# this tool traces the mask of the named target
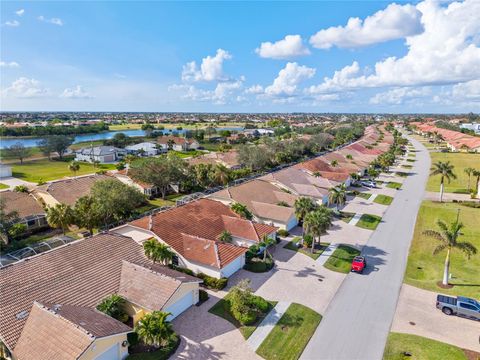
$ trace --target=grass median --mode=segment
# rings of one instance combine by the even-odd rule
[[[313,310],[305,306],[293,302],[257,350],[257,354],[267,360],[294,360],[300,357],[305,347],[315,331],[322,319],[322,316]]]
[[[326,268],[332,271],[343,273],[349,273],[351,268],[351,264],[354,257],[360,255],[360,251],[352,247],[345,245],[339,245],[337,248],[324,264]]]
[[[366,229],[371,230],[375,230],[381,221],[381,217],[376,215],[368,214],[363,214],[357,223],[356,226]]]
[[[390,182],[385,186],[388,188],[390,188],[398,190],[401,188],[402,184],[397,182]]]

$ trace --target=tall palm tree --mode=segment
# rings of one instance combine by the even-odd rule
[[[444,185],[444,181],[446,178],[449,183],[450,183],[451,179],[455,179],[458,177],[454,174],[453,170],[455,166],[451,165],[449,161],[445,162],[440,161],[433,164],[433,168],[431,174],[431,176],[439,175],[441,177],[440,182],[440,201],[441,203],[443,199]]]
[[[312,243],[312,247],[311,251],[314,252],[315,240],[317,237],[320,244],[320,238],[323,233],[328,229],[332,222],[332,211],[323,205],[319,207],[314,211],[306,215],[304,222],[305,224],[306,232],[313,237]]]
[[[474,170],[472,174],[475,178],[476,176],[476,188],[477,196],[480,195],[480,170]]]
[[[153,346],[157,348],[167,345],[169,340],[173,333],[172,327],[171,323],[167,321],[167,317],[172,313],[168,313],[159,311],[154,311],[151,313],[147,314],[137,323],[135,327],[135,331],[140,339],[146,344]]]
[[[225,230],[219,235],[218,239],[223,242],[230,243],[233,241],[231,233]]]
[[[475,171],[475,169],[470,167],[466,168],[465,167],[464,171],[468,176],[468,186],[467,188],[469,193],[470,191],[470,186],[471,176]]]
[[[329,205],[335,204],[336,211],[338,211],[338,206],[344,205],[346,201],[347,197],[347,191],[345,183],[332,188],[329,189],[329,196],[328,201]]]
[[[444,268],[444,273],[442,283],[444,285],[448,285],[450,260],[450,254],[453,249],[457,249],[464,253],[469,258],[477,253],[476,247],[472,244],[468,242],[459,242],[458,239],[461,234],[461,230],[464,226],[463,224],[458,222],[458,220],[453,222],[448,225],[444,222],[438,219],[437,224],[441,231],[430,229],[424,231],[423,234],[442,242],[433,250],[433,255],[436,255],[446,249],[447,251]]]
[[[68,166],[69,170],[73,172],[74,174],[75,177],[77,172],[78,171],[80,170],[80,164],[78,162],[74,161],[71,161]]]
[[[57,204],[52,207],[48,207],[46,211],[47,213],[47,221],[50,226],[54,228],[61,228],[64,235],[69,226],[73,224],[74,220],[74,213],[72,209],[69,205],[63,204]]]
[[[230,171],[227,167],[222,164],[216,164],[216,165],[213,172],[213,179],[216,184],[227,185],[230,180]]]
[[[304,224],[304,220],[307,214],[314,210],[317,206],[311,198],[305,197],[300,197],[295,200],[294,207],[295,216],[302,225],[302,243],[303,241],[303,236],[305,232]]]

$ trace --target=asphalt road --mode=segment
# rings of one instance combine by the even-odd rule
[[[363,274],[349,274],[330,303],[319,326],[302,354],[301,359],[357,360],[371,360],[382,359],[386,341],[393,319],[403,279],[410,243],[412,238],[418,210],[422,200],[430,166],[430,157],[424,146],[417,141],[410,139],[417,151],[412,175],[407,178],[383,217],[383,221],[372,235],[363,250],[368,266]]]

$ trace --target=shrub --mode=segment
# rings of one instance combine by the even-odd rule
[[[290,234],[289,233],[287,230],[283,229],[279,229],[277,232],[278,235],[282,237],[286,237]]]
[[[187,274],[187,275],[196,276],[194,272],[191,270],[190,269],[177,266],[173,265],[174,264],[169,264],[169,267],[174,270]]]
[[[200,302],[204,302],[208,300],[209,299],[209,295],[208,294],[205,290],[201,289],[199,291],[199,300]]]
[[[28,193],[28,188],[24,185],[18,185],[14,187],[14,191],[17,192]]]
[[[243,325],[249,325],[255,322],[257,318],[257,314],[252,310],[242,313],[237,310],[232,309],[232,314],[235,318],[238,321]]]
[[[247,262],[249,261],[257,255],[259,251],[259,246],[256,244],[251,246],[250,247],[246,254],[246,258]]]
[[[244,265],[243,269],[256,273],[260,273],[269,271],[273,266],[274,264],[271,258],[267,257],[267,258],[264,262],[263,259],[255,258],[252,259]]]
[[[218,290],[220,290],[226,287],[228,283],[228,278],[222,278],[218,279],[214,277],[212,277],[202,273],[200,273],[196,276],[203,280],[203,285],[208,288]]]
[[[122,297],[116,294],[115,294],[103,299],[96,309],[122,322],[128,321],[128,314],[126,314],[123,308],[125,301]]]
[[[254,307],[259,311],[262,313],[265,313],[269,308],[269,303],[263,298],[262,297],[253,295],[252,298],[251,302]]]
[[[313,238],[310,234],[305,234],[304,237],[304,245],[308,247],[311,247],[312,246]]]

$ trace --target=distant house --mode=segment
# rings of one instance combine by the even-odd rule
[[[12,175],[12,170],[11,166],[4,164],[0,163],[0,178],[9,177],[13,176]]]
[[[276,236],[276,227],[258,223],[243,219],[228,207],[220,202],[207,199],[201,199],[179,207],[145,217],[112,230],[119,234],[130,237],[141,243],[153,237],[170,246],[175,253],[174,264],[187,268],[196,273],[203,273],[217,278],[229,277],[245,265],[245,254],[250,246],[262,242],[265,236],[272,238]],[[225,231],[232,235],[232,243],[220,241],[219,236]]]
[[[16,211],[19,219],[16,223],[21,223],[27,225],[27,232],[32,232],[43,228],[47,228],[48,224],[46,218],[46,212],[38,200],[31,194],[7,190],[0,192],[0,198],[5,204],[5,212],[9,212]]]
[[[228,168],[233,170],[238,169],[242,167],[238,160],[238,151],[234,150],[231,150],[227,152],[211,152],[200,156],[194,157],[186,160],[190,165],[205,164],[210,164],[214,165],[218,164],[223,165]]]
[[[155,185],[146,183],[135,179],[129,176],[128,169],[119,170],[119,171],[108,173],[113,177],[119,180],[125,184],[136,188],[145,195],[150,198],[155,196],[159,193],[159,189]]]
[[[93,163],[93,162],[97,161],[101,163],[110,163],[115,162],[120,160],[127,154],[127,150],[118,148],[111,146],[97,146],[95,147],[88,147],[80,149],[75,152],[76,157],[75,158],[76,161],[84,161]]]
[[[142,156],[148,156],[146,157],[154,156],[160,153],[162,150],[156,143],[150,142],[143,142],[138,144],[127,146],[126,145],[125,149],[128,153],[137,155]]]
[[[129,323],[135,325],[144,315],[154,311],[171,312],[170,321],[199,301],[199,279],[152,262],[145,257],[143,247],[131,238],[111,233],[102,233],[57,248],[34,257],[16,262],[0,268],[0,286],[2,290],[0,320],[1,345],[6,347],[8,357],[20,360],[81,359],[125,359],[128,354],[127,333],[132,332],[132,328],[96,310],[96,306],[104,299],[116,293],[126,300],[123,310],[129,315]]]
[[[181,137],[173,136],[162,136],[157,138],[157,142],[160,147],[163,151],[167,151],[171,148],[173,150],[178,151],[182,151],[195,150],[199,148],[200,144],[194,139],[189,139]]]

